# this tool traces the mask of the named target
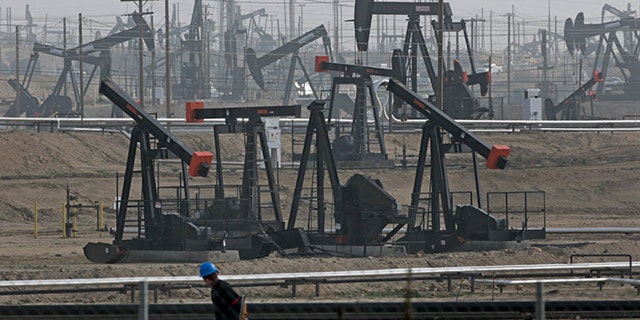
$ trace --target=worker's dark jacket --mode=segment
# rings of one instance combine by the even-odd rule
[[[211,299],[215,307],[215,320],[237,320],[239,317],[242,302],[241,296],[235,292],[233,288],[225,281],[218,279],[216,283],[212,286],[211,293]]]

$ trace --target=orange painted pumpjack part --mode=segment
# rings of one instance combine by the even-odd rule
[[[603,82],[604,82],[605,79],[603,73],[597,70],[594,70],[592,76],[596,83]]]
[[[191,160],[189,167],[189,175],[193,177],[199,176],[201,177],[205,177],[208,175],[211,163],[213,159],[213,153],[206,151],[194,151]]]
[[[204,119],[196,119],[195,116],[195,110],[198,109],[203,109],[204,107],[204,102],[200,101],[195,101],[193,102],[186,102],[186,122],[189,123],[195,123],[204,122]]]
[[[315,72],[328,72],[328,70],[322,68],[322,63],[325,62],[329,62],[329,56],[316,56],[315,59],[314,68]]]
[[[500,158],[500,157],[507,158],[510,152],[510,148],[508,146],[504,145],[494,145],[491,150],[489,156],[488,155],[486,166],[491,169],[496,169],[498,168],[497,164]]]

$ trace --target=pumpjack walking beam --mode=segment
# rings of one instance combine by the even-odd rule
[[[117,224],[114,244],[119,245],[123,237],[124,227],[135,163],[136,152],[140,143],[140,148],[142,172],[142,192],[144,207],[145,237],[156,244],[162,242],[160,219],[160,208],[155,207],[159,197],[156,191],[155,176],[153,168],[153,159],[168,158],[170,152],[182,160],[183,170],[182,180],[185,191],[186,201],[189,201],[188,182],[187,175],[204,177],[208,175],[211,162],[213,158],[213,154],[207,151],[195,151],[180,140],[136,103],[120,88],[111,80],[103,80],[100,86],[100,93],[104,95],[136,122],[131,134],[128,156],[119,210],[117,214]],[[162,149],[152,150],[151,137],[155,138]]]

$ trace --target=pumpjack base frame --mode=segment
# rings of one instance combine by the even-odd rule
[[[229,262],[240,261],[239,250],[212,251],[214,250],[193,250],[189,251],[177,250],[129,250],[124,247],[103,243],[88,243],[83,249],[86,257],[93,263],[152,263],[156,262],[185,263],[199,263],[203,261]]]

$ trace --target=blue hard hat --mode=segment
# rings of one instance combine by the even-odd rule
[[[200,277],[204,278],[219,271],[219,270],[213,263],[209,262],[205,262],[200,265]]]

